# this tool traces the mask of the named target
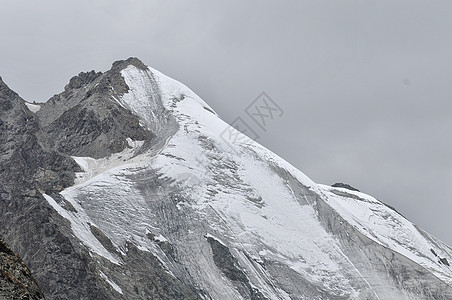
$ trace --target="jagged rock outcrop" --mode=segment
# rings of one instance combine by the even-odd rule
[[[48,149],[39,142],[37,135],[40,129],[35,115],[29,111],[21,98],[1,82],[0,91],[0,100],[3,108],[0,112],[0,184],[1,188],[0,197],[0,233],[23,258],[31,269],[36,277],[43,291],[50,299],[57,298],[62,294],[68,299],[71,297],[83,299],[100,294],[95,290],[96,282],[96,277],[92,274],[87,252],[77,248],[77,243],[70,240],[70,226],[46,202],[41,193],[55,193],[74,183],[75,171],[80,171],[80,167],[67,155]],[[77,289],[78,285],[85,286],[85,290]],[[104,296],[98,299],[108,299]]]
[[[21,98],[14,92],[9,89],[3,81],[0,81],[0,105],[3,109],[0,112],[0,173],[2,186],[10,190],[15,194],[28,193],[38,188],[44,191],[59,191],[72,184],[75,177],[74,172],[80,170],[78,165],[68,156],[45,148],[38,142],[37,135],[39,128],[36,117],[26,106]]]
[[[40,290],[34,278],[19,256],[14,253],[4,241],[0,239],[0,300],[44,300],[44,295]]]
[[[142,127],[138,118],[129,110],[124,109],[118,102],[112,100],[127,92],[128,88],[120,74],[121,62],[114,64],[111,70],[105,73],[91,71],[86,73],[82,73],[72,78],[65,88],[64,92],[51,98],[36,114],[42,129],[38,136],[42,143],[59,152],[76,156],[89,156],[95,158],[99,158],[123,151],[128,145],[127,139],[138,141],[151,141],[153,137],[152,133]],[[131,58],[127,63],[134,64],[140,66],[140,62]]]
[[[355,188],[348,184],[344,183],[334,183],[334,184],[330,186],[334,187],[345,188],[350,190],[359,192],[359,190]]]

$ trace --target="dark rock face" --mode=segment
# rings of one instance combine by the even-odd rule
[[[355,188],[348,184],[344,183],[336,183],[331,186],[333,187],[345,188],[353,191],[361,192],[359,190]]]
[[[127,138],[134,140],[142,140],[151,139],[152,135],[150,132],[146,132],[140,125],[138,119],[130,113],[120,109],[118,105],[113,103],[108,103],[104,116],[100,115],[95,107],[87,107],[80,103],[64,113],[56,120],[44,128],[46,134],[42,136],[54,149],[60,152],[75,156],[87,156],[98,158],[115,153],[120,152],[128,146]]]
[[[211,247],[213,255],[214,262],[217,267],[222,271],[224,275],[234,283],[237,287],[239,291],[245,299],[258,300],[263,300],[267,299],[256,289],[251,286],[249,280],[246,275],[243,271],[239,269],[237,260],[233,256],[228,248],[215,239],[211,237],[207,237],[207,241],[208,241]]]
[[[168,273],[162,266],[158,258],[148,252],[141,251],[132,244],[128,242],[127,247],[127,254],[124,258],[124,262],[128,270],[133,270],[133,272],[129,271],[124,275],[124,269],[115,265],[112,265],[111,277],[118,282],[126,283],[126,286],[133,287],[129,290],[123,290],[124,296],[111,299],[151,299],[174,300],[200,300],[197,290],[186,283]]]
[[[50,207],[42,196],[41,191],[50,194],[58,192],[73,183],[75,176],[74,172],[80,170],[77,164],[68,156],[48,148],[39,141],[37,136],[40,129],[36,116],[27,109],[23,100],[2,83],[0,98],[5,110],[0,111],[0,215],[0,233],[16,251],[21,255],[36,277],[44,293],[51,299],[91,299],[92,295],[101,299],[107,299],[106,295],[98,291],[97,280],[89,269],[94,268],[90,265],[88,252],[80,247],[72,238],[69,224]],[[77,287],[84,286],[83,290]]]
[[[13,107],[12,103],[18,101],[19,97],[16,93],[9,89],[7,85],[3,82],[2,78],[0,76],[0,111],[7,111],[13,108]]]
[[[92,71],[87,73],[81,73],[71,79],[64,92],[51,98],[37,113],[38,120],[42,129],[38,135],[41,142],[56,151],[75,156],[89,156],[95,158],[99,158],[123,151],[128,146],[127,138],[138,141],[151,141],[154,134],[140,126],[139,119],[128,110],[124,109],[115,99],[127,92],[128,88],[120,74],[121,69],[130,64],[143,65],[139,60],[132,58],[125,61],[115,62],[111,70],[103,74]]]
[[[71,90],[80,88],[92,82],[97,78],[103,74],[100,72],[96,72],[92,70],[93,71],[87,72],[82,72],[77,76],[75,76],[69,80],[71,81],[66,85],[65,90]]]
[[[233,281],[236,281],[244,283],[248,280],[245,274],[237,267],[237,263],[227,247],[223,245],[219,242],[211,237],[208,237],[207,240],[211,246],[213,255],[214,261],[217,267],[224,273],[226,277]]]
[[[0,299],[9,300],[27,299],[28,300],[44,300],[44,295],[40,290],[34,278],[19,256],[15,255],[11,249],[6,244],[3,240],[0,239]]]
[[[70,158],[64,155],[48,149],[44,149],[37,139],[36,134],[39,129],[38,123],[35,116],[26,107],[23,100],[15,93],[10,90],[3,82],[0,87],[0,96],[1,106],[7,109],[0,111],[0,175],[3,186],[17,193],[21,193],[38,188],[44,191],[60,190],[72,183],[74,178],[74,171],[79,169],[78,165]]]
[[[440,260],[439,261],[443,264],[447,266],[451,266],[450,265],[447,259],[445,258],[440,258]]]

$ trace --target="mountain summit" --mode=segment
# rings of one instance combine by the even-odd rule
[[[36,278],[47,299],[396,299],[452,299],[452,249],[414,225],[388,206],[368,195],[342,185],[329,186],[317,184],[281,158],[248,138],[221,120],[212,108],[186,86],[145,65],[135,58],[113,63],[112,69],[104,73],[92,71],[73,77],[62,93],[54,96],[33,113],[17,94],[0,89],[0,212],[0,234],[23,258]]]

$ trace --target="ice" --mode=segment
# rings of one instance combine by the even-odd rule
[[[100,276],[109,283],[112,288],[116,291],[121,294],[123,294],[123,292],[121,288],[115,283],[111,280],[101,271],[100,272]]]
[[[160,242],[168,242],[168,241],[162,234],[158,234],[160,235],[154,237],[154,240]]]
[[[125,166],[131,164],[131,160],[135,157],[135,151],[143,145],[144,141],[134,141],[129,138],[127,140],[129,147],[118,153],[115,153],[105,158],[97,159],[89,157],[80,157],[72,156],[72,157],[82,169],[84,171],[76,173],[77,177],[75,183],[80,184],[96,176],[113,168],[117,168],[124,165]]]
[[[34,113],[38,112],[40,110],[41,106],[36,104],[32,104],[27,102],[25,102],[25,104],[30,111]]]

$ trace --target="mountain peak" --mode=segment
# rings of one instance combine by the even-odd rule
[[[8,86],[3,80],[1,76],[0,77],[0,89],[3,91],[8,90],[12,92],[12,91]]]
[[[0,78],[0,111],[4,111],[8,110],[13,107],[14,103],[17,103],[21,101],[20,97],[17,93],[10,89],[8,85],[3,81],[1,77]]]
[[[65,87],[65,90],[72,89],[76,89],[86,85],[92,82],[97,78],[102,75],[102,72],[96,72],[92,70],[88,72],[81,72],[77,75],[71,78],[69,82]]]
[[[69,82],[65,87],[65,91],[77,89],[88,86],[89,84],[93,82],[104,74],[111,79],[106,83],[109,84],[112,82],[116,82],[119,80],[115,80],[111,77],[117,77],[120,72],[124,69],[131,65],[136,67],[141,70],[145,70],[148,68],[142,61],[135,57],[131,57],[127,59],[115,61],[112,65],[111,69],[105,73],[97,72],[93,70],[86,72],[81,72],[77,75],[71,78]],[[124,92],[128,89],[120,89]]]
[[[121,71],[130,65],[132,65],[142,70],[146,70],[148,67],[139,59],[135,57],[129,57],[128,59],[124,60],[120,60],[113,62],[111,70]]]
[[[114,63],[112,69],[104,73],[92,71],[80,73],[72,78],[65,88],[64,92],[54,96],[44,104],[36,115],[45,133],[41,136],[54,148],[63,153],[78,156],[89,156],[95,158],[105,157],[113,153],[120,152],[129,147],[128,140],[143,141],[149,141],[154,137],[153,133],[140,126],[140,119],[118,102],[129,89],[121,74],[121,70],[132,64],[141,66],[139,59],[131,58],[130,59]],[[81,135],[73,134],[74,130],[85,133]]]

